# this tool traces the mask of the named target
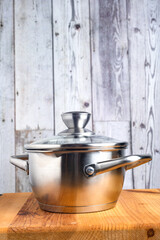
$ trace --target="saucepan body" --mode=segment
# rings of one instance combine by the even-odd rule
[[[115,206],[122,189],[126,170],[137,166],[151,160],[151,156],[130,156],[126,157],[124,148],[116,151],[74,151],[58,153],[54,152],[29,152],[28,155],[12,156],[10,162],[16,166],[27,171],[32,189],[41,209],[48,211],[55,212],[78,213],[101,211],[112,208]]]

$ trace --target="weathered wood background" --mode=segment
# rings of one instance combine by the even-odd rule
[[[60,131],[65,128],[60,117],[61,112],[76,110],[84,110],[92,113],[92,120],[89,125],[97,133],[101,133],[130,142],[128,153],[139,154],[150,153],[153,157],[153,161],[127,172],[124,188],[155,188],[160,187],[160,103],[160,0],[154,0],[63,0],[0,0],[0,192],[29,191],[28,176],[22,171],[14,168],[9,162],[10,155],[23,153],[25,143],[49,136]]]

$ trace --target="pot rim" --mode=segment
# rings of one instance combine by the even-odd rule
[[[111,151],[115,150],[115,151],[127,148],[128,144],[127,142],[123,142],[115,143],[109,142],[111,143],[90,144],[72,144],[74,145],[68,144],[61,145],[55,144],[56,145],[42,144],[30,144],[25,145],[25,148],[27,152],[52,152],[67,151],[72,152],[77,151],[75,152],[81,151],[85,152],[92,151]]]

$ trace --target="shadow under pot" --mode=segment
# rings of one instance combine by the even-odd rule
[[[125,171],[151,161],[151,155],[141,155],[125,156],[125,150],[127,147],[127,142],[120,141],[104,136],[99,136],[90,131],[85,128],[90,118],[90,114],[86,112],[68,112],[62,114],[62,118],[68,129],[49,139],[44,139],[25,146],[25,148],[28,154],[20,155],[11,157],[10,162],[16,166],[24,170],[29,174],[29,178],[32,189],[41,209],[52,212],[71,213],[80,213],[101,211],[109,209],[114,207],[122,190],[125,175]]]

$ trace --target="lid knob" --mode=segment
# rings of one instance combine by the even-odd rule
[[[70,129],[76,129],[74,130],[85,128],[85,127],[87,124],[90,118],[91,114],[87,112],[75,111],[71,112],[67,112],[62,114],[62,118],[66,126]]]

